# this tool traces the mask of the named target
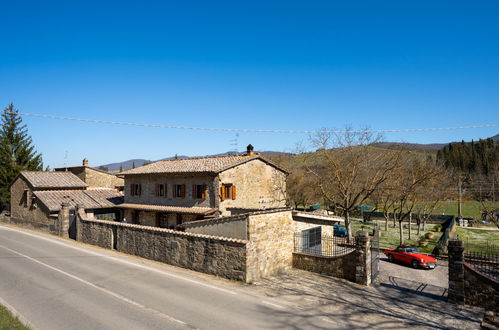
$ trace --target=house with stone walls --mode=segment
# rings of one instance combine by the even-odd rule
[[[168,160],[163,160],[123,172],[125,183],[125,202],[117,207],[124,210],[124,220],[129,223],[173,229],[184,223],[192,221],[233,215],[256,211],[285,207],[285,183],[287,172],[283,169],[253,151],[253,146],[249,145],[245,154]]]
[[[71,172],[79,178],[86,183],[89,188],[110,188],[115,189],[119,191],[123,191],[124,185],[124,181],[123,177],[119,174],[110,173],[101,169],[97,168],[90,167],[88,159],[84,158],[81,166],[63,167],[59,168],[55,168],[55,171],[60,172]]]
[[[25,171],[21,171],[10,186],[11,199],[10,210],[10,222],[53,233],[59,234],[58,223],[58,216],[62,204],[66,204],[74,216],[75,205],[82,205],[89,217],[98,218],[102,215],[112,215],[119,218],[119,211],[114,207],[118,204],[123,202],[123,196],[113,188],[90,187],[72,172]]]

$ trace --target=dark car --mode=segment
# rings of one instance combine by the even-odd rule
[[[437,259],[431,256],[422,253],[415,247],[406,245],[402,245],[394,249],[389,249],[385,250],[385,254],[391,262],[395,261],[404,263],[412,265],[413,268],[419,268],[432,269],[437,266]]]

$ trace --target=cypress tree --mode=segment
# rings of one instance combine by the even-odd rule
[[[21,170],[42,170],[42,158],[41,154],[37,153],[32,143],[32,140],[28,133],[27,127],[23,123],[18,110],[14,108],[12,103],[4,109],[1,116],[0,131],[0,210],[5,209],[10,202],[10,197],[9,186]]]

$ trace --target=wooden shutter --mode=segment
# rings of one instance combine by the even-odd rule
[[[174,198],[179,196],[176,195],[177,185],[175,184],[173,185],[172,186],[172,195]]]
[[[234,184],[232,187],[232,200],[235,200],[236,198],[236,187]]]
[[[196,185],[193,184],[192,187],[192,199],[196,199],[197,195],[196,197],[197,194],[196,193]]]
[[[130,184],[130,195],[133,196],[134,196],[134,184]]]
[[[155,196],[159,196],[159,184],[155,184]]]
[[[201,197],[204,201],[206,198],[206,185],[203,185],[202,188],[202,195]]]
[[[166,198],[168,196],[167,191],[167,185],[165,182],[164,187],[164,197]]]
[[[138,195],[141,195],[141,184],[138,184]]]
[[[182,198],[185,198],[185,184],[181,185],[180,186],[180,194]]]
[[[223,201],[225,200],[226,192],[225,194],[226,188],[223,184],[221,187],[220,196],[221,194],[221,200]]]

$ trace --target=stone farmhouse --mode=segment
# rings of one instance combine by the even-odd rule
[[[228,216],[251,212],[285,207],[286,181],[287,172],[270,161],[253,152],[253,147],[249,144],[246,154],[221,156],[166,160],[161,161],[123,172],[125,180],[125,203],[117,207],[124,209],[124,218],[126,222],[136,224],[173,229],[184,223],[197,220]]]
[[[55,171],[60,172],[70,172],[74,174],[84,182],[86,183],[89,188],[96,188],[98,187],[115,189],[119,191],[123,191],[124,185],[124,180],[122,176],[118,174],[118,175],[96,168],[90,167],[88,160],[84,158],[81,166],[64,167],[60,168],[55,168]]]
[[[27,171],[22,171],[16,178],[10,186],[11,198],[10,217],[12,222],[53,233],[59,234],[58,216],[62,204],[66,204],[73,213],[77,204],[83,206],[89,216],[99,218],[99,215],[114,213],[116,204],[122,203],[122,194],[111,188],[100,188],[90,187],[73,173],[67,172]]]

